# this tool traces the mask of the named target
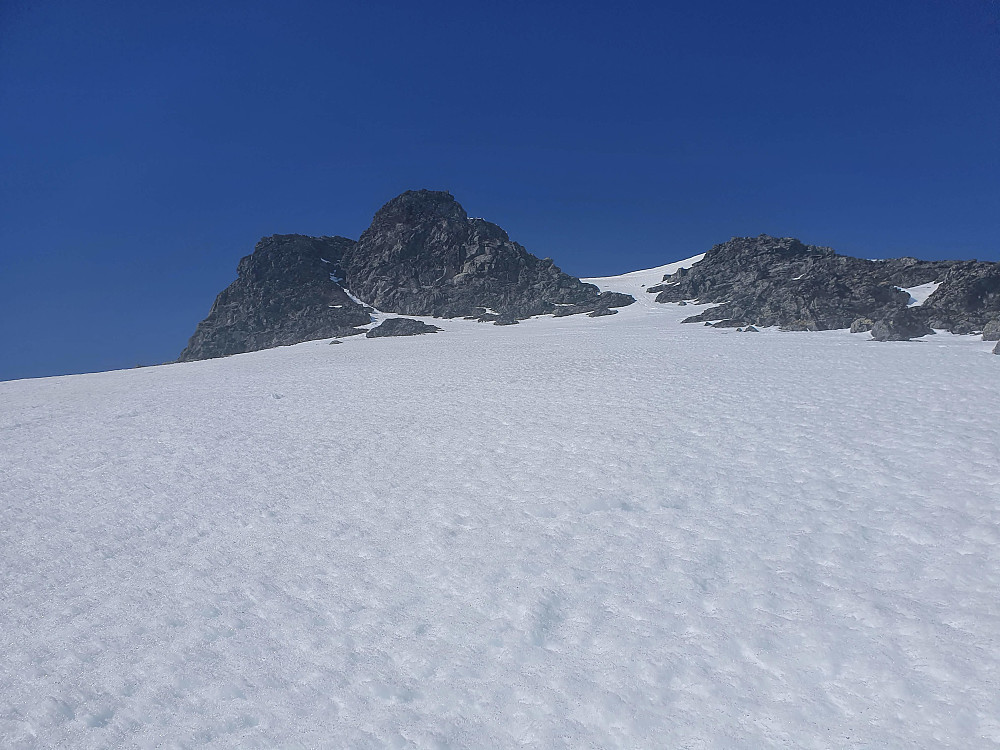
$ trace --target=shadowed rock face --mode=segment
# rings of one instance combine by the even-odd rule
[[[736,238],[714,247],[694,267],[663,278],[665,283],[649,289],[660,303],[688,300],[720,304],[684,321],[695,322],[724,319],[735,325],[779,326],[790,330],[818,330],[847,328],[860,319],[888,323],[879,327],[880,334],[891,328],[893,336],[920,335],[930,327],[965,333],[980,330],[991,320],[1000,317],[1000,264],[972,261],[921,261],[911,258],[874,261],[839,255],[829,248],[805,245],[796,239],[762,236],[751,238]],[[940,281],[938,289],[919,307],[908,307],[909,295],[899,289]],[[900,312],[905,310],[907,325],[901,325]]]
[[[219,294],[208,315],[198,326],[188,345],[180,355],[179,361],[198,360],[298,343],[310,340],[364,333],[357,327],[370,323],[370,315],[364,307],[351,299],[331,277],[344,252],[355,242],[343,237],[310,237],[299,235],[275,235],[259,241],[253,254],[245,257],[238,264],[238,279]]]
[[[635,302],[629,295],[602,295],[596,287],[560,271],[550,259],[539,259],[515,242],[499,226],[478,218],[469,218],[460,204],[447,192],[421,190],[405,192],[382,207],[357,243],[345,253],[342,269],[351,292],[381,310],[404,314],[442,317],[489,316],[489,309],[500,318],[523,319],[534,315],[558,312],[561,306],[572,306],[572,313],[581,313]]]

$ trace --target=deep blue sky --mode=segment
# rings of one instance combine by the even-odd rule
[[[0,1],[0,379],[126,367],[173,359],[259,236],[276,233],[359,235],[380,205],[406,188],[450,189],[471,214],[497,222],[528,249],[577,275],[619,273],[692,255],[736,235],[777,234],[863,256],[972,257],[1000,261],[1000,5],[993,0],[586,2],[124,2]]]

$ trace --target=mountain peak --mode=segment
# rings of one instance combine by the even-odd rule
[[[275,235],[261,239],[252,255],[240,260],[237,280],[219,294],[207,318],[199,324],[181,360],[202,359],[316,339],[357,334],[371,321],[369,304],[386,312],[444,317],[472,317],[506,323],[542,314],[566,315],[586,313],[604,315],[635,301],[630,295],[606,292],[560,271],[550,260],[541,260],[510,239],[499,226],[483,220],[470,220],[464,209],[448,191],[415,190],[402,193],[383,205],[357,243],[343,237],[310,237],[302,235]]]
[[[388,202],[374,215],[373,224],[413,223],[428,220],[446,219],[463,221],[468,219],[467,213],[450,192],[421,189],[405,191]]]
[[[344,277],[352,292],[376,308],[406,315],[430,315],[442,317],[495,316],[518,319],[544,314],[574,314],[630,304],[635,299],[627,295],[601,295],[598,289],[562,272],[550,261],[541,260],[510,239],[502,227],[484,220],[470,220],[464,209],[448,191],[417,190],[404,192],[384,205],[343,260]]]

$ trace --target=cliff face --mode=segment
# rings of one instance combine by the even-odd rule
[[[696,301],[719,304],[684,322],[725,321],[725,325],[779,326],[795,330],[818,330],[847,328],[860,320],[893,322],[905,317],[913,330],[935,328],[964,333],[982,329],[991,319],[1000,318],[1000,264],[974,261],[921,261],[911,258],[875,261],[839,255],[829,248],[805,245],[796,239],[762,236],[751,238],[735,238],[712,248],[697,265],[664,278],[665,283],[647,290],[656,293],[658,302]],[[901,289],[937,283],[935,290],[918,306],[910,306],[911,296]]]
[[[378,308],[405,314],[445,317],[472,316],[490,318],[492,314],[510,319],[523,319],[534,315],[559,312],[560,306],[573,307],[572,312],[585,312],[628,304],[634,300],[626,295],[601,295],[596,287],[562,272],[550,259],[539,259],[509,238],[506,232],[494,223],[468,217],[461,205],[448,193],[422,190],[405,192],[382,207],[357,243],[344,254],[343,272],[351,292]]]
[[[297,343],[308,340],[363,333],[355,327],[368,324],[371,319],[365,307],[353,300],[333,278],[337,265],[354,241],[341,237],[310,237],[299,235],[276,235],[259,240],[253,253],[239,261],[237,279],[217,296],[209,314],[198,326],[188,345],[180,355],[179,361],[197,360]]]

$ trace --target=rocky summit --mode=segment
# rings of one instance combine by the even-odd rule
[[[717,303],[714,307],[688,318],[684,322],[714,321],[721,327],[778,326],[788,330],[820,330],[850,328],[854,331],[870,331],[877,340],[905,340],[943,329],[959,334],[991,329],[1000,318],[1000,263],[969,261],[922,261],[912,258],[868,260],[836,254],[831,248],[806,245],[796,239],[764,236],[736,239],[714,246],[696,265],[664,277],[664,283],[647,289],[661,302]],[[912,297],[908,291],[921,286],[928,295],[922,301]]]
[[[499,226],[479,218],[471,218],[449,192],[421,190],[406,192],[385,204],[376,214],[371,225],[345,254],[342,271],[352,293],[379,309],[405,314],[444,317],[474,316],[485,320],[522,319],[541,314],[590,312],[629,304],[635,300],[628,295],[600,293],[596,287],[562,272],[550,259],[539,259],[510,238]]]
[[[382,207],[358,242],[342,237],[311,237],[300,235],[276,235],[260,240],[253,254],[240,260],[237,279],[221,293],[178,359],[182,361],[204,359],[324,338],[365,333],[358,327],[369,325],[373,306],[385,312],[442,317],[471,317],[506,325],[535,315],[608,314],[635,301],[630,295],[604,291],[562,272],[550,259],[539,259],[510,238],[498,225],[470,217],[448,191],[407,191]]]

